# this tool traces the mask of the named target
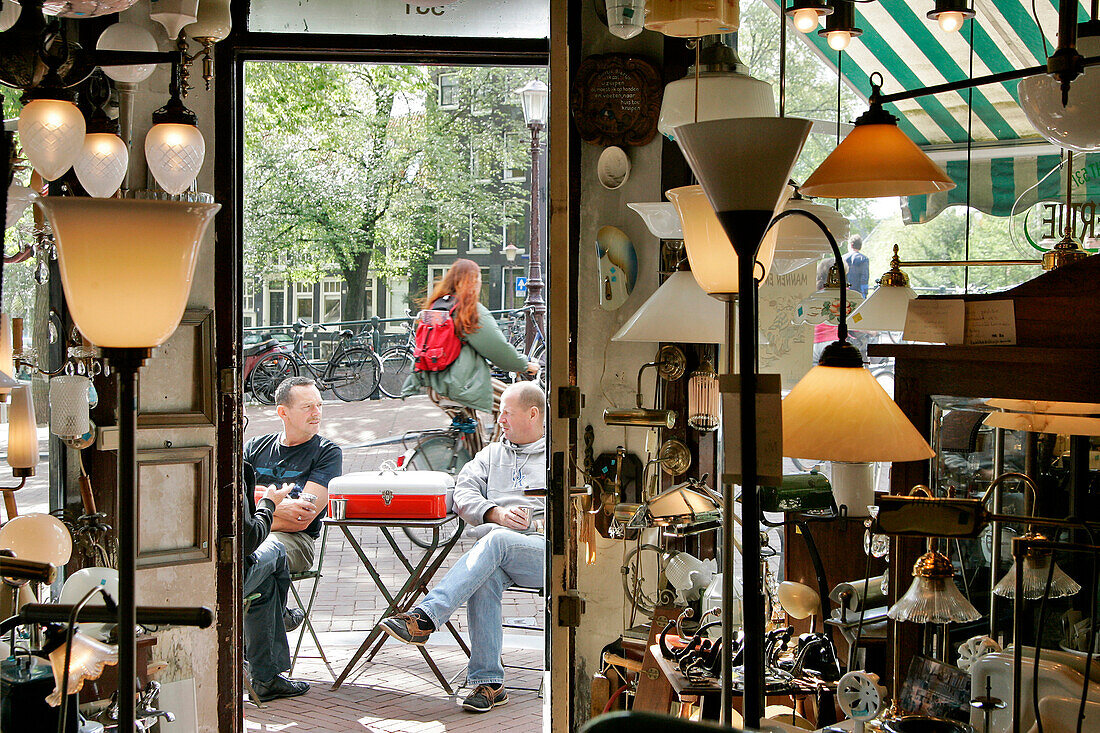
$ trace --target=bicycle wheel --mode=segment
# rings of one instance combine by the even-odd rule
[[[336,396],[343,401],[361,401],[371,396],[379,385],[380,367],[376,356],[366,349],[352,348],[343,352],[330,367],[327,380]]]
[[[413,369],[413,358],[412,353],[409,349],[402,347],[396,347],[388,350],[381,356],[381,366],[382,372],[379,386],[382,393],[391,398],[400,398],[405,381]]]
[[[469,451],[464,443],[457,435],[447,434],[439,434],[421,439],[413,450],[404,464],[405,470],[425,470],[444,471],[455,477],[461,469],[471,458]],[[428,529],[403,527],[404,534],[416,545],[424,549],[429,549],[431,545],[432,530]],[[440,543],[444,544],[452,538],[458,526],[458,522],[451,522],[440,528]]]
[[[271,405],[275,403],[275,392],[279,384],[286,378],[299,375],[299,367],[289,354],[277,352],[263,357],[254,367],[249,376],[249,388],[254,398],[262,404]]]

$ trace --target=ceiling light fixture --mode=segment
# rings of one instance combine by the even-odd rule
[[[788,17],[792,18],[795,28],[802,33],[809,33],[817,27],[821,19],[833,13],[834,9],[824,0],[793,0],[784,12]]]
[[[50,68],[43,82],[27,92],[25,96],[30,100],[21,110],[17,129],[25,154],[35,170],[47,181],[56,180],[69,170],[81,152],[86,128],[85,119],[72,100],[72,95],[65,91],[56,70],[61,60],[54,56],[49,56]]]
[[[967,0],[935,0],[935,8],[927,13],[928,18],[936,21],[943,32],[950,33],[960,30],[965,20],[973,18],[976,12],[969,6]]]
[[[863,30],[855,25],[855,15],[854,4],[849,0],[829,0],[828,4],[833,8],[833,12],[826,15],[824,28],[818,30],[818,35],[826,38],[829,46],[835,51],[840,52],[845,50],[850,43],[851,39],[861,35]]]
[[[77,177],[83,187],[92,197],[105,198],[113,196],[119,189],[127,173],[129,157],[128,147],[118,134],[118,121],[109,118],[103,108],[110,96],[109,83],[98,73],[90,79],[89,102],[95,107],[88,123],[82,149],[73,166]]]
[[[197,116],[183,104],[180,94],[182,66],[174,66],[170,100],[167,104],[152,113],[153,126],[146,135],[145,148],[147,166],[157,182],[167,193],[175,195],[182,194],[195,181],[205,157],[205,141],[197,126]]]
[[[1035,600],[1043,598],[1058,598],[1072,596],[1081,591],[1081,586],[1062,570],[1053,559],[1053,553],[1049,548],[1029,546],[1023,559],[1023,598],[1027,600]],[[993,589],[993,593],[1004,598],[1014,599],[1016,594],[1017,573],[1019,564],[1015,559],[1010,569]],[[1043,535],[1036,533],[1026,533],[1021,539],[1044,541],[1048,539]],[[1049,586],[1047,580],[1050,576]]]
[[[777,275],[787,274],[804,265],[818,260],[831,253],[827,239],[813,222],[804,217],[792,216],[782,220],[765,236],[775,240],[771,271]],[[839,241],[847,239],[850,231],[850,222],[836,208],[804,199],[797,187],[784,207],[783,211],[800,210],[813,214],[824,223],[835,239]],[[762,245],[762,249],[768,249],[768,245]]]

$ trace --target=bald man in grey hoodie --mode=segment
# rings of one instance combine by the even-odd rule
[[[545,395],[534,382],[519,382],[506,388],[502,395],[498,419],[504,438],[484,448],[461,470],[453,493],[454,509],[471,528],[470,533],[480,539],[410,613],[397,614],[382,621],[382,630],[404,643],[423,645],[433,631],[441,627],[464,602],[467,606],[471,654],[467,678],[474,690],[462,704],[470,712],[486,712],[508,702],[501,656],[503,641],[502,592],[511,585],[543,588],[545,570],[544,499],[524,496],[524,490],[546,488],[544,424]]]

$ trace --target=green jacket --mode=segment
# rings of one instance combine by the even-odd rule
[[[437,372],[414,372],[407,378],[402,391],[402,398],[422,393],[428,386],[444,397],[480,411],[491,412],[493,408],[493,392],[490,380],[489,361],[502,370],[514,372],[525,370],[529,361],[504,338],[499,326],[486,307],[478,303],[479,329],[465,336],[463,346],[457,359],[445,370]]]

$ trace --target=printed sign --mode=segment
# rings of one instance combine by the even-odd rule
[[[517,277],[515,281],[515,296],[522,296],[526,294],[527,290],[527,277]]]

